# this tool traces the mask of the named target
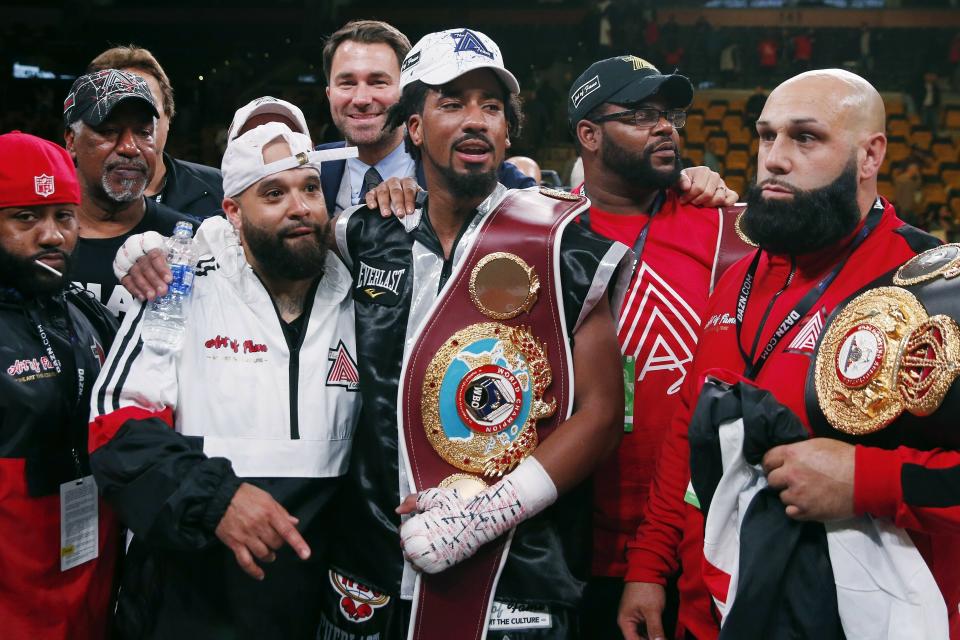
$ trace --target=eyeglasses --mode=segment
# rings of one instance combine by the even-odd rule
[[[684,110],[671,110],[663,111],[652,108],[639,108],[639,109],[623,111],[607,114],[591,120],[596,123],[618,120],[629,124],[628,117],[632,118],[634,126],[641,128],[651,128],[657,125],[662,117],[676,129],[680,129],[685,125],[687,114]]]

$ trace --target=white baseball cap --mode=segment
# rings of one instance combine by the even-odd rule
[[[357,147],[348,147],[315,151],[308,135],[292,131],[284,122],[270,122],[259,126],[229,141],[222,160],[221,166],[224,194],[228,197],[234,197],[263,178],[286,170],[303,167],[314,168],[319,175],[322,161],[339,160],[358,156]],[[291,156],[269,163],[264,162],[263,147],[276,139],[282,139],[289,145]]]
[[[299,133],[311,136],[305,118],[301,109],[290,102],[270,96],[264,96],[253,100],[236,111],[228,131],[228,141],[235,139],[243,126],[249,119],[256,115],[273,114],[283,116],[299,126]]]
[[[500,50],[496,43],[483,33],[465,28],[458,28],[428,34],[418,41],[405,58],[401,67],[400,86],[401,90],[410,83],[419,80],[428,85],[437,86],[445,84],[475,69],[489,68],[500,78],[511,94],[519,94],[519,85],[514,75],[505,68]]]

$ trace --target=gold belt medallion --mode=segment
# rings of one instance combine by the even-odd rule
[[[945,244],[923,252],[902,265],[897,271],[893,279],[894,285],[903,286],[917,284],[941,277],[949,279],[960,275],[960,244]]]
[[[556,409],[556,400],[544,401],[543,394],[552,381],[552,372],[543,346],[526,327],[511,327],[500,323],[486,322],[472,325],[457,332],[444,343],[428,366],[423,385],[423,420],[428,440],[439,455],[451,465],[468,472],[497,478],[512,469],[538,446],[536,421],[552,415]]]
[[[929,316],[920,301],[909,292],[897,287],[882,287],[864,293],[852,300],[832,322],[819,347],[815,367],[815,384],[819,403],[826,417],[835,429],[853,435],[863,435],[885,428],[905,410],[916,415],[928,415],[938,408],[960,370],[960,329],[952,319],[943,315]]]

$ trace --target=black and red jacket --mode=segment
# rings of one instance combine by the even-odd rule
[[[678,585],[681,599],[677,633],[685,629],[701,640],[717,637],[719,628],[704,581],[703,562],[703,516],[687,493],[690,481],[687,427],[707,369],[720,368],[742,374],[747,366],[738,346],[735,321],[738,298],[751,260],[748,256],[729,269],[721,279],[708,304],[692,369],[681,392],[681,408],[676,414],[661,449],[643,523],[628,548],[627,581],[663,583],[683,565]],[[888,202],[882,201],[884,210],[877,227],[849,257],[845,265],[815,305],[780,342],[754,380],[756,385],[771,392],[778,402],[790,408],[809,430],[804,398],[804,384],[813,359],[815,345],[829,313],[852,294],[920,252],[936,245],[939,241],[901,222]],[[897,513],[896,524],[922,533],[916,545],[924,555],[945,596],[955,634],[957,627],[957,604],[960,597],[960,574],[955,570],[960,538],[948,530],[959,531],[960,515],[948,527],[943,519],[951,516],[940,509],[934,518],[927,512],[919,512],[904,503],[898,468],[908,459],[932,468],[960,463],[960,453],[923,453],[905,450],[886,451],[857,446],[855,489],[857,512],[891,517]],[[761,351],[784,318],[803,296],[848,255],[854,234],[831,248],[799,257],[762,254],[742,326],[743,348],[748,351],[757,332]],[[769,302],[776,296],[767,321],[760,326]],[[943,570],[942,564],[953,557],[953,572]],[[946,546],[936,540],[950,540]]]
[[[103,639],[107,634],[112,611],[115,566],[120,551],[118,530],[114,516],[105,504],[99,503],[99,558],[62,572],[60,568],[60,484],[90,474],[86,451],[86,436],[90,393],[116,329],[115,321],[101,305],[79,290],[41,297],[25,297],[13,289],[0,289],[0,365],[0,539],[0,637],[11,640]],[[39,325],[49,341],[60,371],[42,341]]]

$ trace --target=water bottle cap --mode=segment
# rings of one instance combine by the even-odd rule
[[[175,226],[174,235],[181,235],[185,234],[192,237],[193,230],[193,226],[190,222],[184,221],[178,221]]]

